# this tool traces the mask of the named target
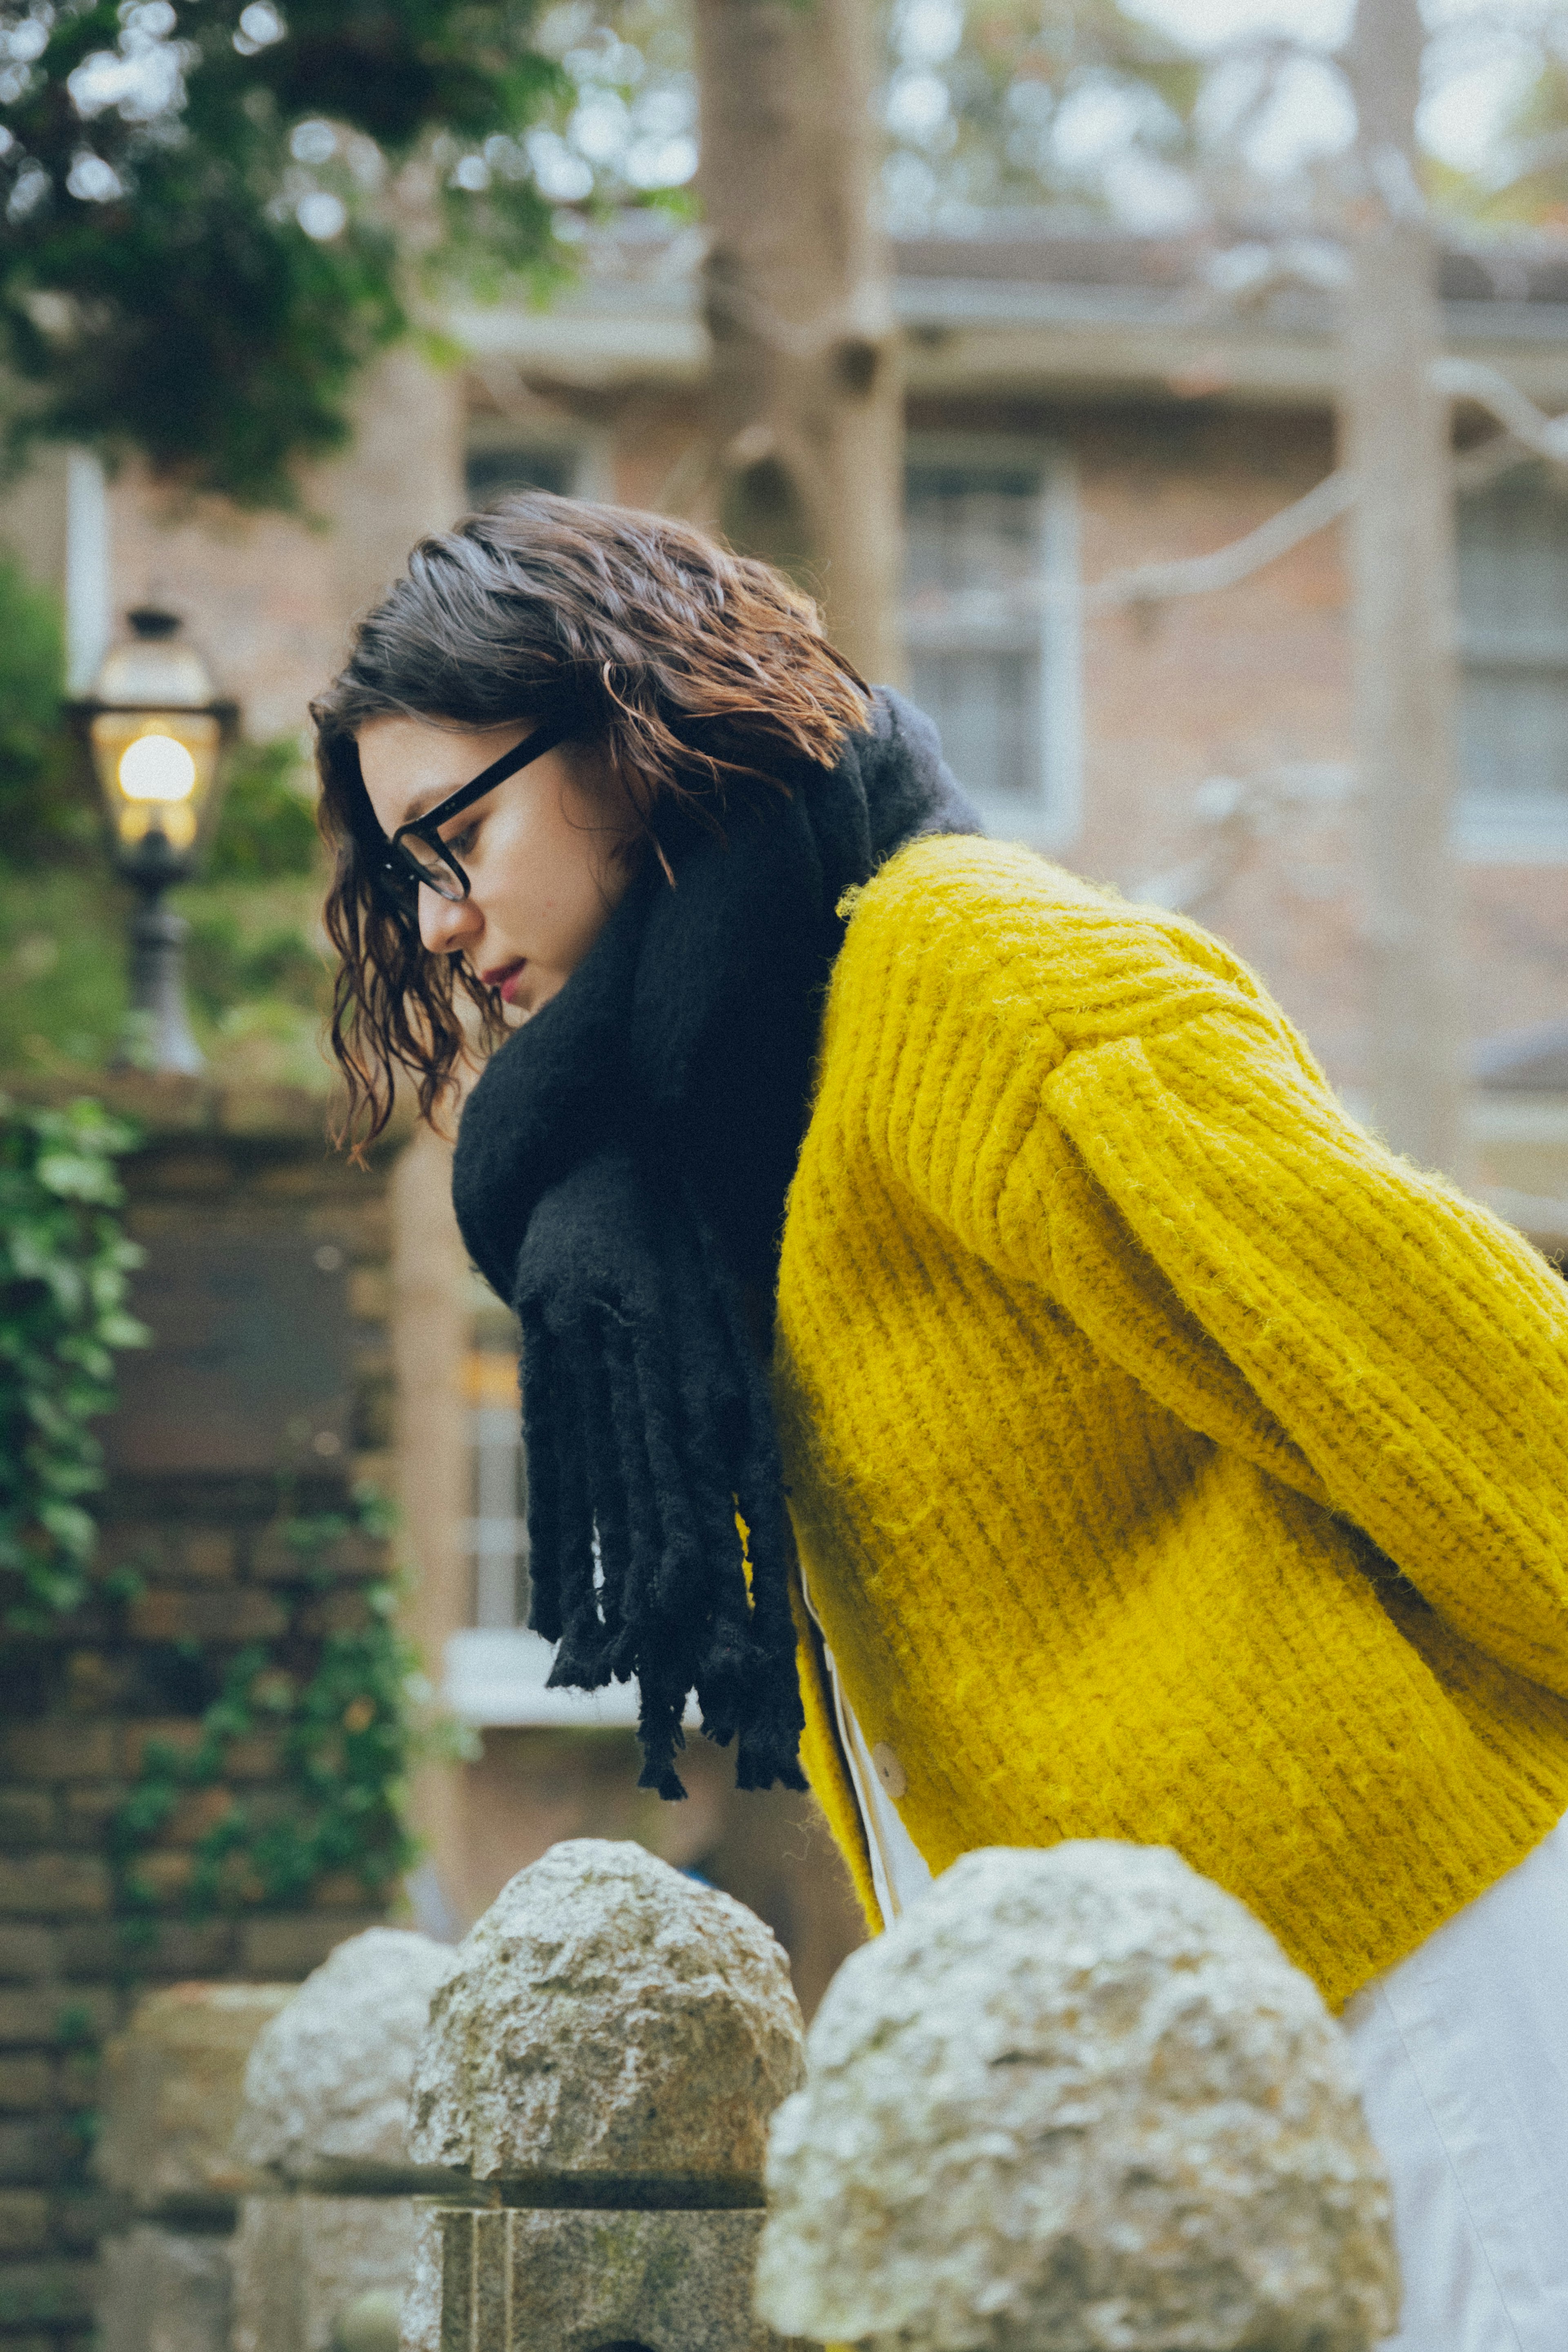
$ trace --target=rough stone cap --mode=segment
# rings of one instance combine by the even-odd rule
[[[246,2069],[244,2106],[234,2136],[235,2154],[250,2166],[269,2168],[293,2181],[337,2182],[348,2175],[395,2175],[409,2168],[406,2133],[408,2100],[416,2053],[434,1995],[457,1964],[455,1950],[418,1933],[376,1927],[344,1942],[309,1976],[256,2038]]]
[[[254,2183],[254,2176],[231,2148],[231,2137],[241,2109],[246,2064],[257,2035],[295,1996],[295,1986],[195,1982],[178,1984],[142,1998],[125,2029],[105,2047],[101,2128],[95,2160],[99,2177],[142,2212],[200,2213],[222,2210]]]
[[[714,2205],[759,2202],[768,2117],[803,2076],[803,2029],[784,1953],[765,1925],[739,1902],[694,1882],[633,1843],[584,1839],[561,1843],[512,1879],[460,1948],[455,1973],[435,1997],[414,2077],[409,2149],[419,2160],[509,2184],[507,2202]]]
[[[1364,2352],[1395,2328],[1399,2298],[1388,2187],[1364,2121],[1346,2043],[1317,1991],[1245,1908],[1165,1849],[1074,1841],[1044,1851],[985,1850],[962,1858],[883,1937],[846,1959],[823,2000],[810,2035],[808,2084],[774,2118],[757,2293],[758,2313],[779,2335],[919,2352]]]

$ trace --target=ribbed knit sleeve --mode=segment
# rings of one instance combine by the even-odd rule
[[[1568,1288],[1520,1235],[1443,1182],[1393,1157],[1343,1113],[1301,1039],[1242,965],[1195,926],[1125,904],[1014,850],[947,844],[904,852],[851,929],[841,1018],[862,1017],[837,1046],[845,1098],[872,1106],[873,1147],[902,1187],[982,1260],[1052,1297],[1099,1350],[1186,1423],[1354,1524],[1455,1629],[1501,1663],[1568,1696]]]
[[[1152,1004],[1148,1032],[1069,1053],[1043,1087],[1043,1106],[1124,1231],[1122,1248],[1107,1250],[1103,1217],[1060,1215],[1041,1236],[1041,1270],[1103,1349],[1158,1391],[1164,1354],[1181,1354],[1188,1318],[1221,1349],[1316,1477],[1330,1506],[1361,1528],[1446,1619],[1483,1650],[1559,1694],[1568,1696],[1568,1290],[1521,1237],[1441,1182],[1393,1158],[1348,1119],[1284,1045],[1278,1024],[1240,1004],[1164,1029]]]

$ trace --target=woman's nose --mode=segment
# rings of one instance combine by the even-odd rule
[[[421,940],[425,950],[432,953],[451,953],[468,946],[482,928],[482,919],[470,898],[451,901],[425,886],[419,892]]]

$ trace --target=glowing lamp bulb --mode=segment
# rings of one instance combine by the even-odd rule
[[[118,775],[120,789],[128,799],[168,803],[184,800],[193,793],[196,782],[196,766],[189,750],[170,736],[154,733],[140,737],[128,747],[119,761]]]

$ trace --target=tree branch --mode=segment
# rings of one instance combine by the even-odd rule
[[[984,620],[1024,608],[1074,606],[1085,614],[1128,607],[1151,607],[1177,598],[1213,593],[1239,584],[1348,513],[1357,498],[1354,476],[1343,467],[1321,480],[1311,491],[1232,542],[1203,555],[1132,567],[1082,586],[1030,579],[1006,592],[982,591],[921,596],[918,608],[922,614]],[[1551,418],[1503,375],[1484,362],[1445,357],[1435,363],[1431,379],[1439,393],[1482,406],[1505,428],[1500,436],[1452,460],[1456,488],[1471,490],[1534,455],[1568,466],[1568,414]]]
[[[1568,415],[1551,418],[1499,371],[1484,362],[1445,356],[1435,362],[1430,378],[1437,390],[1452,399],[1465,399],[1489,412],[1523,448],[1558,464],[1568,464]]]
[[[1113,574],[1080,591],[1083,611],[1090,612],[1127,605],[1152,604],[1181,596],[1207,593],[1232,586],[1270,563],[1346,513],[1355,499],[1355,483],[1348,470],[1342,468],[1323,478],[1313,489],[1237,541],[1202,556],[1140,566]]]

